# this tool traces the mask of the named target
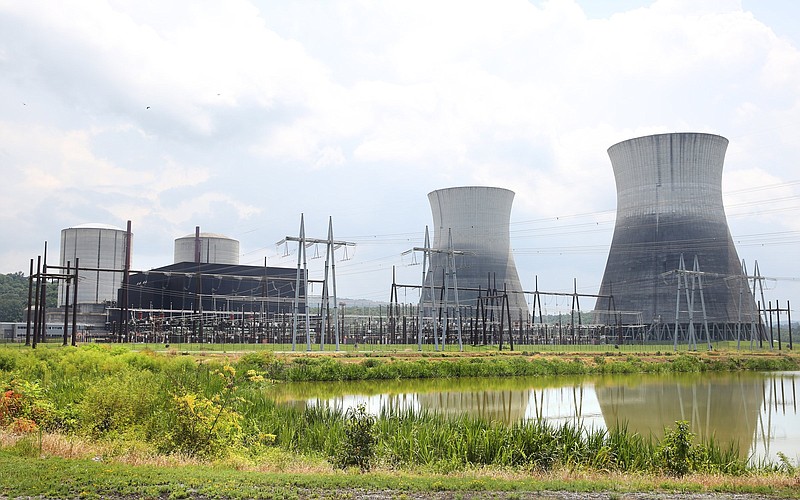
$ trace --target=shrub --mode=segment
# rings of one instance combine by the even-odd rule
[[[241,443],[242,431],[241,425],[242,415],[228,407],[240,398],[234,398],[236,375],[236,371],[231,365],[225,365],[219,370],[214,370],[212,379],[222,384],[216,393],[210,398],[191,392],[185,392],[179,395],[173,395],[164,413],[165,418],[159,422],[161,426],[157,444],[160,451],[170,453],[176,452],[204,458],[220,458],[226,456],[232,445]],[[254,369],[249,377],[258,377]],[[208,381],[209,388],[213,385]]]
[[[658,460],[663,469],[669,473],[678,476],[682,476],[689,472],[693,467],[694,457],[697,451],[693,442],[694,438],[694,434],[690,432],[688,421],[675,421],[675,428],[670,428],[665,431],[665,435],[657,451]]]
[[[19,419],[32,422],[39,427],[51,428],[54,417],[54,411],[52,403],[45,398],[44,392],[38,383],[24,380],[13,379],[1,387],[0,398],[0,426],[4,427],[12,424]]]
[[[109,434],[126,434],[131,437],[143,438],[143,435],[139,435],[152,415],[158,401],[157,396],[160,382],[156,376],[150,372],[126,372],[100,379],[87,390],[82,400],[77,406],[75,412],[82,428],[95,438],[104,437]]]
[[[374,432],[375,418],[366,412],[365,405],[361,404],[347,411],[345,416],[346,420],[344,429],[345,437],[343,441],[336,460],[337,465],[342,468],[357,466],[362,472],[370,470],[375,453],[376,438]]]
[[[173,396],[172,406],[169,410],[168,427],[157,443],[159,450],[168,453],[177,453],[204,458],[220,458],[226,455],[230,446],[237,442],[241,436],[240,415],[224,406],[223,402],[217,397],[211,399],[192,393],[188,393],[180,396]]]

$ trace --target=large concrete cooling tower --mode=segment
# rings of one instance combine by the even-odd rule
[[[520,312],[527,317],[528,310],[510,247],[509,224],[514,192],[506,189],[487,187],[454,187],[431,192],[428,196],[431,206],[434,223],[434,249],[448,251],[448,232],[452,237],[452,249],[464,253],[455,257],[459,303],[476,307],[479,287],[485,297],[490,281],[502,295],[504,287],[508,293],[511,320],[518,321]],[[425,282],[430,284],[432,276],[436,286],[441,286],[448,256],[444,253],[432,253],[430,270]],[[449,304],[453,304],[454,297],[451,289],[448,299]],[[431,300],[424,293],[423,300]]]
[[[749,322],[755,304],[745,285],[740,307],[740,285],[744,280],[730,277],[742,276],[741,265],[726,222],[721,190],[722,168],[728,140],[720,136],[700,133],[671,133],[635,138],[611,146],[608,151],[614,172],[617,190],[617,210],[615,230],[600,291],[601,295],[613,294],[616,310],[642,313],[637,322],[666,324],[675,323],[678,286],[676,277],[662,274],[679,269],[680,258],[683,253],[686,268],[691,271],[696,255],[701,272],[707,320],[718,328],[738,322],[738,318]],[[700,297],[695,293],[695,321],[702,321]],[[597,301],[596,310],[608,309],[608,301],[602,298]],[[680,308],[686,318],[687,301],[683,299]],[[623,315],[623,322],[631,323],[632,315]]]

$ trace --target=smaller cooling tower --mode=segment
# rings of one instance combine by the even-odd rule
[[[490,285],[502,295],[505,285],[512,320],[518,320],[520,314],[527,316],[528,310],[510,246],[509,224],[514,192],[503,188],[470,186],[441,189],[428,194],[434,222],[434,237],[433,248],[440,251],[448,251],[448,232],[451,236],[453,249],[464,253],[455,257],[459,301],[460,305],[476,307],[480,288],[484,298]],[[447,257],[446,253],[432,253],[430,270],[425,283],[433,283],[438,287],[442,286]],[[423,291],[423,302],[430,302],[430,292]],[[451,289],[446,300],[453,305],[454,296]]]
[[[218,264],[239,265],[239,255],[240,246],[239,241],[220,234],[210,233],[200,233],[199,237],[193,233],[175,240],[174,255],[174,263],[191,262],[196,262],[199,256],[199,263]]]
[[[106,301],[115,301],[122,282],[125,263],[126,231],[110,225],[91,223],[68,228],[61,230],[60,265],[66,267],[68,261],[73,269],[77,258],[81,269],[88,268],[95,270],[79,271],[77,299],[78,304],[101,304]],[[64,306],[64,282],[59,287],[58,306]],[[119,269],[119,272],[107,271]],[[74,300],[70,296],[70,303]]]

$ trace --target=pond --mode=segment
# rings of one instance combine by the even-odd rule
[[[676,420],[688,420],[693,432],[703,439],[713,436],[718,443],[738,443],[740,454],[755,460],[779,461],[779,451],[796,464],[800,463],[800,418],[796,397],[800,379],[800,372],[777,372],[769,373],[736,372],[728,373],[605,375],[606,376],[422,380],[281,384],[271,389],[273,397],[281,403],[300,406],[326,406],[344,411],[363,403],[370,413],[409,411],[418,412],[426,411],[449,415],[465,414],[506,423],[542,418],[552,422],[573,422],[588,428],[610,428],[621,422],[631,431],[660,438],[665,427],[673,426]]]

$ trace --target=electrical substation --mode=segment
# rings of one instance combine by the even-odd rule
[[[673,133],[634,138],[611,146],[608,150],[617,191],[616,221],[602,283],[596,294],[578,293],[577,279],[571,283],[572,293],[540,291],[537,277],[526,291],[517,270],[510,242],[509,224],[514,192],[503,188],[480,186],[449,187],[428,193],[433,221],[433,242],[426,225],[421,245],[404,252],[421,261],[422,272],[418,283],[398,283],[394,274],[387,278],[388,303],[372,311],[347,314],[336,293],[336,259],[356,243],[334,239],[332,218],[325,237],[307,237],[302,214],[298,235],[285,236],[278,244],[297,251],[297,267],[248,266],[239,264],[239,242],[221,234],[196,232],[175,240],[174,263],[150,270],[131,270],[133,232],[129,221],[126,230],[102,224],[81,225],[62,230],[59,265],[47,264],[47,251],[30,262],[28,319],[5,335],[32,345],[57,337],[66,345],[79,341],[193,343],[276,344],[292,350],[341,349],[347,346],[378,344],[402,346],[406,349],[463,349],[473,346],[534,350],[536,345],[661,344],[672,348],[711,349],[714,342],[735,341],[738,348],[792,349],[790,304],[765,299],[763,281],[757,262],[751,275],[739,258],[727,224],[721,189],[723,161],[729,140],[715,134]],[[323,280],[309,280],[307,247],[326,248]],[[546,315],[541,301],[551,299],[569,303],[569,314]],[[58,308],[48,310],[43,306],[52,284],[57,284]],[[400,303],[398,290],[411,290],[417,301]],[[319,298],[309,294],[313,284],[322,286]]]

